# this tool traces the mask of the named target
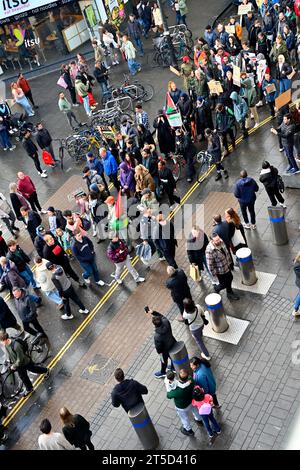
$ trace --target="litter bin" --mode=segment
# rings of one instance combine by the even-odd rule
[[[131,422],[137,435],[145,450],[155,449],[159,444],[159,437],[155,429],[144,403],[140,403],[133,408],[129,410],[128,415]]]
[[[213,293],[208,295],[207,295],[205,299],[205,303],[209,312],[212,328],[216,333],[223,333],[228,329],[229,325],[227,321],[223,306],[222,301],[221,295],[217,293]]]
[[[239,264],[242,280],[242,284],[249,286],[253,285],[257,282],[257,278],[254,265],[251,250],[247,247],[237,249],[236,254]]]
[[[271,223],[271,227],[273,238],[273,244],[278,245],[283,245],[288,243],[288,237],[285,219],[285,210],[281,207],[277,207],[269,206],[268,209],[269,219]]]
[[[181,369],[185,369],[188,373],[192,375],[192,371],[190,367],[189,358],[187,350],[185,345],[183,341],[178,341],[180,342],[176,342],[174,346],[170,349],[169,354],[170,357],[172,361],[177,374],[178,375]]]

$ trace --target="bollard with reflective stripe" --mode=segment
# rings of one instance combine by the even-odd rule
[[[222,333],[226,331],[229,327],[223,307],[221,295],[217,293],[213,293],[208,295],[207,295],[205,299],[205,303],[209,312],[212,328],[216,333]]]
[[[155,449],[159,444],[159,437],[155,429],[144,403],[140,403],[133,408],[128,411],[128,416],[132,424],[137,435],[145,450]]]
[[[242,279],[242,284],[250,286],[256,283],[257,282],[257,278],[254,265],[251,251],[247,246],[236,251],[236,256],[239,263],[240,270]]]
[[[270,206],[268,208],[269,220],[271,224],[271,227],[273,239],[273,244],[278,245],[283,245],[288,243],[288,237],[285,219],[285,212],[284,208],[280,207],[276,207]]]
[[[176,342],[174,346],[170,349],[169,354],[170,357],[172,361],[177,374],[178,376],[180,369],[185,369],[188,373],[192,375],[192,371],[190,367],[189,358],[187,350],[185,345],[183,341],[178,341],[180,342]]]

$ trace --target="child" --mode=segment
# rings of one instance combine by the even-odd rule
[[[57,228],[56,231],[56,235],[59,242],[68,256],[69,259],[73,259],[73,257],[71,245],[71,237],[70,233],[66,230],[64,232],[61,228]]]
[[[221,429],[213,414],[213,408],[212,410],[213,403],[213,399],[211,395],[204,393],[204,389],[199,387],[200,386],[195,386],[193,392],[193,396],[192,405],[196,407],[208,433],[210,439],[212,439],[214,431],[218,436],[221,432]],[[214,429],[211,428],[210,423],[211,423]]]
[[[189,379],[186,383],[182,383],[177,380],[176,380],[174,371],[170,370],[171,371],[168,371],[164,380],[167,392],[174,390],[178,387],[183,389],[187,387],[191,384],[191,381]]]

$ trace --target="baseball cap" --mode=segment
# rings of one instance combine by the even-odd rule
[[[116,201],[115,200],[113,196],[109,196],[105,201],[106,204],[112,204]]]
[[[53,269],[54,266],[55,268],[55,265],[51,262],[47,262],[46,264],[46,268],[49,270]]]
[[[53,206],[51,206],[46,210],[50,212],[55,212],[55,210]]]
[[[88,152],[87,155],[87,157],[93,157],[94,156],[92,152]]]

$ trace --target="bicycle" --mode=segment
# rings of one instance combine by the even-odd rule
[[[87,129],[77,134],[67,137],[66,141],[66,145],[68,152],[72,159],[74,159],[76,163],[80,162],[86,155],[90,151],[96,151],[104,145],[104,141],[99,131],[93,128]]]
[[[158,37],[153,39],[154,49],[154,51],[152,57],[148,56],[149,62],[151,67],[168,67],[170,66],[172,62],[171,55],[165,36],[160,36]]]
[[[63,171],[64,167],[64,152],[67,148],[66,143],[66,139],[62,138],[56,138],[58,139],[53,139],[53,141],[59,142],[58,153],[58,157],[60,161],[60,166]]]
[[[198,180],[205,174],[214,163],[212,155],[210,154],[206,151],[200,151],[196,156],[196,160],[199,164],[200,165],[198,171]]]
[[[181,24],[177,25],[173,25],[168,27],[171,37],[175,36],[181,33],[187,34],[186,35],[190,38],[192,38],[192,32],[190,29],[189,30],[185,24]]]
[[[154,92],[152,85],[148,84],[142,84],[136,80],[130,83],[129,76],[124,73],[124,80],[123,84],[119,87],[112,90],[112,98],[130,97],[132,101],[142,101],[146,102],[152,99]],[[127,109],[123,107],[122,109]]]
[[[186,160],[184,159],[183,155],[177,154],[171,154],[171,156],[170,157],[173,163],[172,172],[175,182],[176,182],[180,179],[182,170],[182,168],[184,168],[186,164]]]
[[[94,127],[103,125],[107,124],[110,125],[114,125],[119,128],[123,117],[125,117],[132,122],[134,119],[134,114],[130,111],[126,111],[126,113],[122,110],[119,103],[115,102],[114,106],[103,109],[94,114],[92,119],[91,126]]]

